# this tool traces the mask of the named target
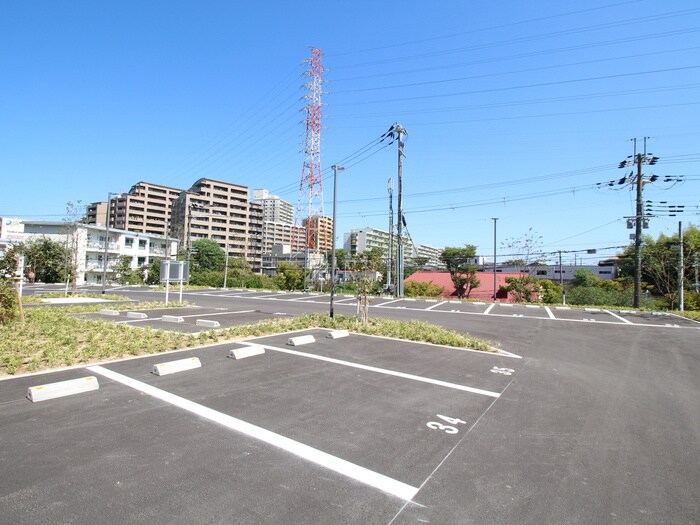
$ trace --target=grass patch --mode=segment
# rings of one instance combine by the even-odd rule
[[[687,311],[676,311],[672,312],[683,317],[697,321],[700,321],[700,311],[689,311],[685,310]]]
[[[27,310],[25,324],[15,322],[0,326],[0,375],[9,375],[146,354],[151,354],[219,342],[224,342],[309,328],[345,329],[355,332],[485,351],[495,351],[491,345],[468,335],[418,321],[407,322],[373,318],[367,325],[360,325],[354,317],[336,316],[333,320],[323,313],[232,327],[226,329],[205,331],[196,336],[182,333],[120,325],[107,321],[69,315],[100,310],[98,305],[61,307],[36,307]],[[138,309],[165,307],[164,303],[139,303]],[[134,309],[134,305],[113,305],[119,309]]]
[[[66,298],[85,298],[100,299],[110,301],[131,301],[131,299],[127,297],[115,295],[105,295],[94,293],[85,293],[71,294],[67,295],[63,292],[53,292],[41,294],[23,296],[22,299],[23,304],[41,304],[43,299]]]

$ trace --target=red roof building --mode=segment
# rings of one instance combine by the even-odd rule
[[[441,297],[452,298],[457,297],[455,288],[452,282],[449,272],[421,271],[417,271],[404,280],[405,283],[410,282],[431,282],[435,285],[442,287],[444,291],[440,295]],[[493,272],[477,272],[477,277],[480,282],[479,286],[471,290],[468,299],[493,300]],[[524,274],[513,272],[496,272],[496,281],[497,301],[502,302],[511,302],[513,298],[509,295],[499,291],[502,286],[507,286],[505,279],[509,277],[520,277]]]

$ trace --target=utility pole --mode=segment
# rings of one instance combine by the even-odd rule
[[[684,310],[684,251],[683,240],[682,221],[679,221],[678,227],[679,237],[679,310],[682,311]]]
[[[636,186],[636,201],[635,224],[635,265],[634,288],[633,305],[636,309],[640,307],[641,293],[641,251],[642,237],[643,215],[642,198],[643,192],[642,169],[642,154],[636,154],[635,161],[637,165]]]
[[[392,284],[392,276],[393,254],[393,189],[394,187],[392,178],[388,178],[387,186],[389,197],[389,245],[388,252],[387,275],[387,288],[389,293],[393,295]]]
[[[332,167],[334,174],[333,201],[332,220],[332,237],[331,262],[330,285],[330,310],[329,315],[332,320],[334,317],[334,306],[336,262],[336,250],[335,246],[336,226],[336,214],[337,192],[337,175],[338,171],[342,171],[346,168],[334,164]]]
[[[397,245],[397,255],[396,274],[397,284],[396,297],[403,297],[404,293],[404,285],[403,281],[404,267],[403,223],[404,223],[403,215],[402,186],[402,161],[404,156],[403,149],[404,146],[403,137],[407,134],[405,129],[400,124],[396,123],[389,129],[389,136],[396,136],[398,141],[398,206]]]
[[[632,184],[636,185],[635,239],[635,247],[634,254],[635,266],[633,307],[640,308],[641,290],[641,273],[642,275],[641,260],[642,230],[645,219],[643,208],[643,186],[645,182],[643,178],[642,164],[648,164],[653,165],[658,161],[658,157],[654,157],[647,153],[646,148],[646,141],[648,137],[644,137],[644,153],[637,153],[636,148],[637,138],[632,139],[634,143],[634,154],[630,157],[620,163],[618,167],[623,168],[633,165],[637,165],[637,171],[636,175],[632,180]],[[624,183],[630,179],[624,178],[619,182]]]

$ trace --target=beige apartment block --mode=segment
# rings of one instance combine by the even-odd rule
[[[177,235],[183,242],[183,246],[190,250],[193,241],[206,238],[214,240],[231,257],[245,258],[250,264],[254,271],[261,271],[263,245],[263,232],[262,205],[249,202],[249,189],[245,186],[206,178],[202,178],[195,182],[189,190],[182,192],[174,202],[172,210],[172,221]]]
[[[132,186],[128,193],[113,196],[110,200],[109,221],[111,228],[158,235],[175,234],[174,230],[171,226],[171,204],[184,190],[177,188],[141,181]],[[105,225],[107,221],[107,202],[96,202],[88,206],[87,215],[87,224]]]
[[[305,228],[284,222],[266,221],[263,221],[263,253],[268,254],[273,251],[273,247],[281,245],[289,246],[292,252],[299,252],[306,249],[306,232]]]
[[[328,252],[332,250],[333,244],[333,221],[331,217],[320,215],[315,215],[311,217],[303,219],[302,226],[309,240],[309,248],[323,252]]]

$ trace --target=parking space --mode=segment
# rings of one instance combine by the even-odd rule
[[[116,310],[104,309],[99,312],[86,314],[79,314],[83,317],[100,319],[117,323],[143,327],[148,326],[155,329],[172,330],[188,333],[195,333],[210,329],[225,328],[232,326],[257,323],[263,321],[288,316],[285,313],[242,308],[238,309],[189,307],[160,309],[121,311]]]
[[[327,330],[304,331],[316,339],[310,344],[289,346],[289,335],[260,338],[254,342],[264,346],[265,353],[244,359],[229,359],[228,350],[246,343],[220,345],[69,370],[57,373],[0,381],[1,425],[3,429],[3,465],[9,471],[22,470],[21,476],[0,480],[0,496],[8,522],[69,521],[79,515],[81,522],[108,523],[109,508],[134,509],[134,517],[119,515],[133,523],[202,522],[201,516],[219,516],[217,522],[253,523],[245,513],[252,512],[261,522],[386,523],[408,500],[420,504],[419,488],[512,381],[519,359],[355,334],[338,339],[327,338]],[[24,398],[28,386],[92,375],[101,383],[98,390],[34,404]],[[202,367],[167,376],[153,375],[153,365],[168,360],[198,357]],[[279,514],[286,502],[290,515]],[[196,509],[205,513],[192,521]]]

